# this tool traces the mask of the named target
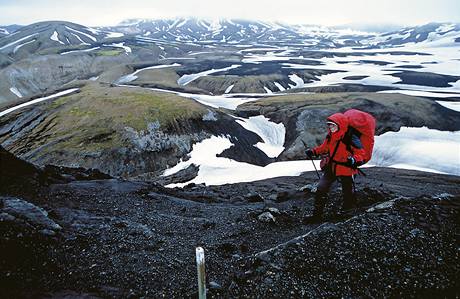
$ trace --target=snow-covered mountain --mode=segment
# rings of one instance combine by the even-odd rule
[[[212,20],[188,18],[152,20],[144,19],[132,19],[124,21],[117,26],[102,28],[106,30],[119,32],[152,38],[173,41],[182,41],[206,43],[219,43],[234,44],[257,43],[311,46],[315,48],[333,48],[347,46],[372,46],[379,47],[398,46],[408,43],[431,42],[442,40],[453,44],[460,41],[460,24],[446,23],[431,23],[421,26],[409,27],[396,31],[381,33],[366,32],[342,28],[330,28],[322,26],[304,25],[290,25],[277,22],[268,22],[226,19]]]
[[[300,46],[312,49],[319,49],[349,47],[375,47],[380,48],[400,46],[407,44],[425,43],[445,45],[455,45],[460,43],[460,24],[444,23],[432,23],[421,26],[409,27],[396,31],[384,33],[372,33],[348,29],[329,28],[324,26],[302,25],[290,25],[277,22],[268,22],[226,19],[214,20],[191,18],[178,18],[157,20],[137,19],[126,20],[116,26],[110,27],[92,28],[73,23],[61,21],[51,21],[36,23],[28,26],[20,27],[15,25],[0,27],[0,53],[11,57],[24,56],[24,53],[40,53],[46,49],[69,47],[80,48],[88,48],[114,38],[119,42],[124,40],[134,42],[133,35],[138,43],[149,41],[162,41],[180,43],[217,44],[226,46],[230,45],[241,46],[253,44],[284,46]],[[23,52],[21,56],[17,54]]]
[[[32,24],[28,26],[22,27],[12,33],[5,28],[1,31],[8,35],[0,39],[0,53],[6,54],[13,57],[21,52],[36,53],[40,51],[52,48],[74,46],[80,46],[84,47],[99,43],[106,38],[119,37],[124,34],[106,32],[77,24],[69,22],[59,21],[47,21]]]
[[[374,36],[364,32],[354,31],[307,25],[289,25],[276,22],[269,22],[225,19],[215,20],[211,20],[191,18],[179,18],[175,19],[158,20],[138,19],[133,19],[124,21],[117,26],[104,28],[109,30],[159,39],[179,41],[208,42],[220,42],[234,44],[259,42],[257,43],[296,44],[304,44],[308,45],[313,44],[327,46],[333,46],[337,43],[340,45],[353,45],[362,38]]]
[[[411,43],[417,44],[418,43],[427,43],[443,45],[460,45],[460,24],[448,23],[430,23],[425,25],[412,27],[407,27],[397,31],[384,33],[364,41],[370,45],[382,47],[389,46],[399,46]]]
[[[0,27],[0,38],[8,35],[13,33],[17,30],[23,26],[19,25],[13,24],[15,25],[1,26]]]

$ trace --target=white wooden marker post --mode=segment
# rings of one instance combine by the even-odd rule
[[[196,250],[196,259],[197,265],[198,279],[198,283],[199,299],[206,299],[206,287],[205,268],[205,264],[204,251],[202,247],[197,247]]]

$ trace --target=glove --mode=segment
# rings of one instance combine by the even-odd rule
[[[305,153],[308,158],[311,158],[315,155],[313,150],[311,149],[307,149],[305,152]]]
[[[353,168],[353,167],[357,166],[356,164],[356,160],[352,157],[351,156],[347,158],[347,165]]]

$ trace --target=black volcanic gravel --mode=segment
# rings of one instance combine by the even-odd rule
[[[166,189],[156,184],[115,180],[77,181],[65,184],[54,184],[34,195],[17,193],[0,197],[0,230],[1,234],[0,289],[3,298],[40,297],[62,298],[66,296],[116,298],[196,297],[195,246],[201,246],[205,248],[209,297],[358,297],[417,296],[428,294],[436,296],[450,295],[458,291],[458,247],[459,177],[411,171],[373,168],[365,170],[368,176],[357,179],[360,209],[345,217],[337,214],[340,203],[340,190],[334,189],[327,207],[327,218],[324,224],[304,225],[301,220],[312,211],[313,196],[308,185],[303,192],[301,188],[316,181],[316,173],[307,173],[298,177],[284,177],[254,182],[220,186],[192,186],[182,189]],[[46,230],[23,217],[12,219],[4,209],[4,203],[12,197],[32,203],[48,212],[48,218],[63,228],[55,231]],[[393,206],[366,213],[367,208],[394,199]],[[271,212],[275,222],[265,223],[257,218],[264,212]],[[265,254],[258,253],[284,243]]]

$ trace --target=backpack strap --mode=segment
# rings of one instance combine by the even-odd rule
[[[347,163],[343,162],[336,161],[335,162],[334,157],[338,149],[340,142],[343,142],[346,146],[348,151],[352,153],[351,143],[352,143],[353,139],[352,139],[354,134],[350,129],[343,138],[338,141],[336,145],[333,153],[331,157],[330,156],[330,161],[336,164],[336,165],[340,165],[355,169],[357,170],[360,175],[366,176],[366,175],[362,170],[357,167],[356,168],[350,167]],[[350,141],[350,142],[346,142],[345,138],[350,138],[346,140]],[[355,135],[358,140],[359,140],[359,137]],[[362,149],[362,146],[359,142],[359,146],[360,144]],[[334,168],[334,172],[335,174],[335,170]]]
[[[342,139],[338,140],[334,150],[332,156],[330,156],[331,161],[335,161],[333,159],[338,149],[340,142],[342,142]]]
[[[337,141],[335,148],[332,155],[330,157],[330,163],[336,163],[336,165],[334,165],[334,169],[331,168],[333,174],[335,175],[336,171],[336,167],[337,163],[334,161],[334,157],[338,149],[339,145],[342,141],[342,139],[341,139]],[[332,167],[332,164],[331,165]]]

